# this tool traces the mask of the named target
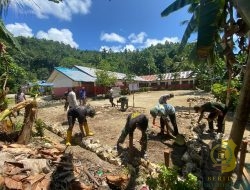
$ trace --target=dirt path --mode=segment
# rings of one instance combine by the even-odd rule
[[[159,139],[156,135],[159,131],[159,127],[152,127],[152,118],[149,114],[149,110],[155,105],[156,105],[160,96],[170,92],[166,91],[153,91],[151,92],[137,93],[129,95],[129,107],[126,112],[122,112],[116,107],[112,107],[108,99],[100,100],[88,100],[88,103],[96,108],[98,114],[93,118],[89,118],[88,120],[90,128],[95,132],[94,138],[98,139],[101,143],[112,147],[116,145],[116,142],[125,123],[127,115],[135,110],[146,114],[150,118],[149,129],[150,132],[148,146],[148,154],[150,161],[158,163],[164,163],[163,151],[167,149],[172,149],[173,139],[171,138]],[[56,106],[40,109],[39,110],[38,117],[50,124],[57,125],[59,126],[57,127],[66,131],[67,127],[66,117],[66,113],[63,108],[63,103],[59,104]],[[201,97],[206,98],[210,96],[209,94],[199,93],[196,91],[190,91],[170,91],[176,96],[168,101],[171,104],[176,107],[177,115],[188,114],[189,112],[193,112],[193,109],[190,110],[187,100],[189,98]],[[177,117],[177,121],[180,133],[185,134],[190,132],[191,117]],[[229,135],[232,125],[232,119],[227,117],[225,131],[225,135]],[[135,133],[135,140],[134,144],[139,147],[140,132],[136,130]],[[74,133],[80,132],[77,124],[74,128]],[[250,138],[249,131],[247,129],[244,136]],[[157,125],[159,125],[159,119],[157,119]],[[117,98],[113,101],[116,103]],[[125,145],[128,143],[126,140]],[[194,104],[191,104],[192,107]]]

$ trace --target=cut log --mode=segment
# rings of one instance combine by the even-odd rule
[[[21,133],[18,139],[17,143],[22,144],[27,144],[29,143],[32,131],[32,127],[36,117],[36,114],[37,110],[34,104],[33,103],[29,103],[31,104],[26,105],[25,110],[24,121],[24,125],[22,129]]]

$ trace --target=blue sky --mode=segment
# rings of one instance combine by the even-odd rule
[[[15,36],[20,36],[33,37],[58,41],[65,44],[68,44],[72,47],[82,50],[95,50],[100,51],[104,48],[111,49],[116,52],[128,49],[132,51],[138,49],[142,49],[155,44],[160,43],[164,44],[166,40],[170,42],[179,42],[183,35],[186,26],[180,25],[181,21],[188,20],[191,16],[185,8],[166,17],[161,17],[161,12],[174,1],[158,0],[64,0],[63,3],[56,4],[46,0],[16,0],[11,4],[6,15],[3,19],[7,29]]]

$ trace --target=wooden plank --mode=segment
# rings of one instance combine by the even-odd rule
[[[245,177],[248,184],[249,186],[250,184],[250,176],[248,172],[244,166],[243,171],[243,176]]]
[[[170,156],[171,158],[170,154],[171,156],[171,151],[169,150],[165,150],[164,153],[165,166],[168,167],[170,167]]]

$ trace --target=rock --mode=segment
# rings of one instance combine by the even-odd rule
[[[45,173],[49,173],[51,170],[51,168],[47,159],[23,159],[25,160],[21,160],[18,162],[23,163],[25,169],[30,169],[33,175],[34,174]]]
[[[188,152],[186,151],[183,155],[181,159],[182,160],[185,162],[191,161],[190,160],[191,158]]]
[[[2,169],[3,169],[4,162],[15,162],[16,160],[15,161],[15,156],[14,155],[7,152],[0,152],[0,159],[1,157],[0,162],[0,173],[2,173]]]

